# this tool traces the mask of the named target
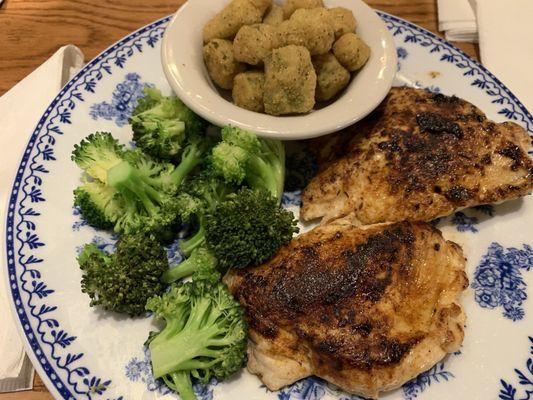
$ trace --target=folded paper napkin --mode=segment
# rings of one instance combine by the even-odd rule
[[[482,63],[511,90],[526,107],[529,112],[533,112],[533,0],[476,0],[480,55]]]
[[[71,44],[61,48],[49,59],[27,77],[0,98],[0,171],[0,217],[2,226],[5,219],[4,211],[20,156],[29,139],[30,135],[44,111],[62,87],[81,67],[83,63],[83,55],[79,49]],[[0,392],[14,391],[27,389],[32,387],[33,375],[33,369],[24,352],[22,342],[11,314],[8,298],[9,294],[3,289],[6,271],[5,254],[2,254],[0,265],[0,330]],[[31,96],[30,100],[27,93],[38,93],[38,96]]]
[[[447,40],[454,41],[477,42],[478,34],[474,0],[438,0],[438,9],[439,31],[443,31]]]
[[[444,31],[447,39],[454,41],[479,41],[481,62],[509,88],[523,102],[530,112],[533,110],[533,75],[531,71],[533,64],[533,25],[533,0],[438,0],[439,30]]]

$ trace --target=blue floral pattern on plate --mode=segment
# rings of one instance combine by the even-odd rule
[[[515,368],[514,371],[518,379],[518,385],[516,386],[503,379],[500,379],[501,388],[499,395],[499,400],[530,400],[533,396],[533,337],[528,337],[530,346],[529,357],[526,362],[525,369],[521,369]]]
[[[531,246],[524,244],[523,249],[511,248],[504,248],[500,244],[493,242],[490,246],[487,253],[483,257],[475,272],[472,287],[475,291],[475,300],[482,307],[492,309],[499,307],[503,307],[503,316],[514,321],[521,320],[524,316],[523,302],[527,299],[526,284],[522,275],[523,271],[530,271],[533,266],[533,250]]]
[[[402,386],[403,396],[405,400],[411,400],[415,399],[432,384],[448,381],[456,376],[453,373],[445,369],[445,362],[439,362],[429,370],[422,373],[412,380]]]
[[[105,101],[91,105],[90,114],[93,119],[102,118],[106,120],[114,120],[118,126],[122,126],[128,123],[128,119],[136,106],[139,99],[144,96],[143,91],[144,87],[153,87],[153,84],[142,83],[140,75],[136,73],[127,73],[125,80],[117,85],[113,93],[111,102]]]

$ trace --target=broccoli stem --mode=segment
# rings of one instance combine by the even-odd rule
[[[194,257],[191,257],[182,262],[178,265],[174,267],[163,273],[162,277],[162,281],[169,284],[176,281],[193,274],[197,269],[198,265]]]
[[[108,170],[107,175],[108,184],[123,194],[125,198],[138,198],[146,209],[151,214],[155,213],[159,210],[157,205],[161,203],[161,193],[154,188],[148,178],[139,176],[137,170],[126,161],[125,160]]]
[[[259,157],[253,157],[249,160],[252,172],[247,175],[247,181],[253,189],[263,188],[270,192],[276,199],[280,200],[283,192],[283,178],[278,171],[273,169],[272,167]]]
[[[185,256],[190,256],[194,250],[205,242],[205,225],[204,218],[202,215],[199,219],[199,228],[197,232],[192,236],[186,240],[182,240],[180,244],[180,249]]]
[[[186,147],[183,152],[180,164],[174,170],[171,175],[172,182],[178,186],[182,183],[183,179],[198,165],[201,163],[204,150],[200,145],[196,143],[192,143]]]
[[[170,338],[166,334],[167,340],[161,342],[153,340],[150,344],[150,349],[154,376],[156,379],[175,371],[183,370],[187,370],[187,365],[197,357],[212,357],[213,353],[209,348],[219,343],[220,339],[216,337],[220,334],[220,329],[215,325],[216,320],[220,315],[220,311],[211,307],[212,305],[211,300],[202,297],[191,311],[187,322],[182,331]],[[164,333],[167,328],[165,328],[162,333]]]
[[[167,385],[168,386],[179,394],[181,400],[196,400],[197,398],[194,392],[192,384],[189,373],[185,372],[175,372],[170,374],[171,382],[169,378],[164,377],[164,380]]]

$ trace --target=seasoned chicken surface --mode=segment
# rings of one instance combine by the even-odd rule
[[[396,388],[431,367],[445,355],[458,349],[463,339],[465,315],[457,300],[468,284],[464,270],[465,260],[460,247],[453,242],[445,241],[439,231],[427,223],[405,222],[358,227],[339,221],[333,224],[322,225],[296,238],[273,258],[263,265],[242,270],[232,270],[224,278],[233,294],[245,308],[250,328],[250,337],[248,369],[259,377],[269,389],[275,390],[310,375],[322,377],[350,393],[376,398],[380,392]]]
[[[394,88],[374,114],[360,123],[337,135],[329,136],[314,142],[321,162],[321,170],[303,192],[300,216],[306,221],[324,216],[323,222],[347,215],[364,224],[410,220],[428,221],[466,207],[514,199],[530,193],[533,187],[533,163],[527,153],[532,140],[523,128],[512,122],[496,123],[488,120],[478,108],[461,99],[409,88]]]

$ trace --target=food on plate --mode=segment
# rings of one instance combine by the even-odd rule
[[[287,244],[298,230],[294,217],[292,213],[280,207],[278,200],[269,193],[261,189],[254,189],[242,188],[238,192],[229,194],[222,198],[217,195],[211,206],[207,204],[201,206],[205,201],[190,195],[191,200],[182,203],[182,213],[190,214],[188,222],[195,218],[198,226],[196,233],[180,242],[180,249],[187,259],[178,265],[172,268],[163,276],[163,280],[168,283],[173,282],[188,276],[200,270],[204,271],[217,270],[224,274],[230,267],[239,268],[249,265],[257,265],[275,254],[281,246]]]
[[[235,0],[205,26],[204,33],[204,59],[209,75],[217,86],[223,89],[232,89],[233,102],[238,106],[253,111],[276,115],[299,114],[311,112],[316,101],[331,101],[348,85],[352,72],[361,69],[370,57],[370,48],[356,33],[357,23],[351,11],[341,7],[326,9],[321,0],[287,0],[281,7],[266,0],[257,0],[260,4],[238,4]],[[308,54],[328,61],[314,63],[316,68],[327,67],[314,72]],[[242,14],[251,8],[253,15],[246,17]],[[317,75],[321,72],[321,81],[317,83]],[[254,71],[243,72],[250,66]],[[265,17],[261,22],[260,15]]]
[[[316,74],[312,64],[310,54],[306,47],[300,46],[290,45],[272,51],[270,55],[265,59],[265,76],[263,102],[266,113],[273,115],[279,115],[297,113],[305,113],[311,111],[315,103]]]
[[[201,279],[209,279],[220,274],[218,267],[219,265],[218,261],[211,250],[207,246],[202,243],[197,247],[192,250],[187,259],[186,259],[179,264],[167,270],[162,276],[162,281],[168,284],[175,282],[192,275],[196,278],[201,276]]]
[[[411,220],[429,221],[441,216],[448,215],[461,208],[515,199],[531,192],[533,188],[533,162],[527,153],[531,140],[523,128],[512,122],[496,123],[486,118],[481,110],[462,99],[410,88],[393,88],[381,105],[368,119],[340,134],[318,141],[315,146],[332,154],[341,153],[340,157],[327,160],[322,169],[302,193],[302,207],[300,215],[305,221],[320,217],[325,221],[348,215],[365,224]],[[327,141],[332,141],[334,145],[328,146]]]
[[[234,103],[240,107],[253,111],[260,112],[264,111],[263,97],[264,87],[264,73],[261,71],[246,71],[235,76],[234,80],[234,84],[232,92]]]
[[[341,7],[335,7],[327,10],[331,19],[334,32],[336,40],[346,33],[356,33],[357,24],[356,20],[351,11],[345,8]]]
[[[88,294],[91,299],[90,306],[100,306],[107,310],[136,316],[145,313],[145,304],[149,298],[164,293],[166,286],[161,281],[162,274],[167,271],[169,266],[166,253],[162,246],[152,237],[140,234],[121,236],[116,245],[116,251],[112,254],[106,254],[93,243],[85,245],[77,259],[82,273],[81,287],[83,292]]]
[[[331,18],[326,8],[314,8],[312,9],[297,9],[288,20],[279,25],[278,30],[278,39],[281,46],[292,45],[303,46],[307,48],[311,55],[323,54],[329,51],[332,47],[335,37]]]
[[[114,231],[120,234],[114,254],[107,254],[95,244],[87,244],[77,258],[82,272],[82,290],[90,296],[92,306],[136,316],[152,310],[156,319],[164,319],[167,325],[161,332],[151,333],[148,341],[154,378],[160,378],[183,399],[196,399],[191,378],[206,384],[213,378],[223,380],[235,374],[246,362],[247,329],[242,309],[221,281],[223,273],[230,269],[259,264],[271,257],[298,232],[293,213],[280,207],[285,175],[285,150],[282,141],[259,138],[253,133],[231,126],[223,127],[220,136],[207,133],[207,124],[176,98],[163,96],[158,89],[148,88],[129,119],[137,146],[128,150],[109,133],[99,132],[88,136],[75,146],[71,159],[83,170],[83,183],[74,191],[75,203],[84,218],[93,226]],[[178,239],[183,261],[170,267],[165,245]],[[177,285],[173,283],[187,277],[193,280]],[[186,231],[177,228],[186,224]]]
[[[201,134],[205,129],[207,123],[186,107],[182,101],[174,96],[165,96],[156,88],[148,87],[144,89],[145,96],[140,99],[129,120],[133,131],[133,139],[138,147],[154,158],[167,161],[178,161],[186,141],[186,134]]]
[[[244,25],[238,32],[233,42],[233,52],[235,60],[252,65],[262,64],[264,59],[268,56],[273,49],[278,47],[278,41],[277,28],[271,25],[266,24]]]
[[[282,4],[282,9],[284,14],[284,18],[286,19],[290,18],[293,13],[298,9],[309,9],[313,8],[324,7],[322,0],[287,0]]]
[[[317,101],[327,101],[333,98],[348,85],[350,78],[350,73],[341,65],[333,54],[331,52],[313,57],[312,61],[317,75],[317,85],[315,95]]]
[[[333,46],[333,53],[339,62],[347,69],[351,72],[356,71],[363,67],[370,57],[370,47],[354,33],[346,33],[337,40]]]
[[[214,39],[205,44],[203,50],[203,56],[209,75],[218,86],[224,89],[231,89],[233,86],[233,80],[235,76],[246,69],[245,64],[239,62],[234,58],[233,43],[224,39]]]
[[[227,126],[222,129],[221,140],[212,150],[210,158],[210,165],[211,171],[229,183],[240,185],[244,183],[249,187],[256,190],[266,190],[280,202],[283,193],[285,169],[285,149],[281,141],[257,137],[255,134],[233,126]]]
[[[272,0],[232,0],[225,8],[211,19],[203,28],[203,40],[205,44],[214,39],[232,39],[237,33],[241,26],[259,23],[262,21],[263,16],[272,3]]]
[[[284,19],[283,7],[273,4],[272,5],[269,10],[265,15],[262,22],[265,24],[276,26],[282,23]]]
[[[218,261],[225,269],[232,268],[241,268],[251,265],[258,265],[272,256],[284,245],[290,242],[294,233],[299,232],[293,214],[279,206],[277,199],[268,192],[263,190],[254,190],[245,188],[230,196],[223,202],[218,204],[214,212],[207,215],[206,220],[205,238],[209,248],[213,251]]]
[[[178,286],[174,286],[165,294],[151,298],[146,305],[146,309],[153,312],[156,319],[165,321],[165,327],[159,332],[152,332],[147,342],[149,347],[154,378],[162,378],[167,386],[178,393],[181,400],[196,400],[191,379],[195,379],[201,383],[206,384],[213,378],[221,381],[229,378],[239,371],[246,362],[247,329],[242,310],[223,284],[201,279],[197,279]]]
[[[196,226],[196,232],[180,242],[180,251],[187,257],[191,255],[194,249],[203,244],[205,237],[205,216],[213,212],[218,204],[226,199],[228,195],[235,191],[236,187],[223,181],[217,177],[210,171],[203,171],[185,182],[176,198],[176,204],[179,210],[180,223]]]
[[[265,264],[243,270],[233,269],[223,278],[238,301],[245,307],[251,341],[248,350],[248,370],[258,375],[269,390],[276,390],[310,375],[316,375],[338,386],[349,393],[374,398],[381,392],[396,388],[430,368],[447,354],[458,350],[463,340],[465,315],[457,300],[469,283],[464,271],[465,259],[459,246],[443,239],[441,233],[429,224],[405,222],[358,227],[342,221],[323,225],[297,237]]]
[[[203,161],[203,157],[209,147],[209,141],[199,134],[194,134],[188,137],[178,165],[157,161],[138,150],[126,150],[108,133],[98,133],[90,135],[75,147],[71,159],[85,172],[84,183],[75,190],[75,205],[79,207],[87,222],[95,227],[106,229],[112,226],[115,232],[124,233],[146,232],[165,236],[172,229],[178,213],[174,198],[183,179]]]

